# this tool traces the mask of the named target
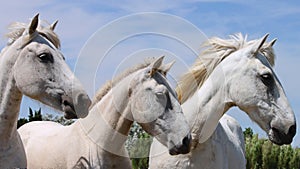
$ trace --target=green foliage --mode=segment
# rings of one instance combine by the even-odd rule
[[[69,120],[64,118],[63,116],[54,116],[51,114],[45,114],[42,118],[43,121],[51,121],[59,123],[65,126],[69,125],[75,122],[73,121],[75,120],[69,119]]]
[[[17,128],[18,128],[27,123],[28,123],[28,120],[25,118],[20,118],[17,122]]]
[[[244,132],[245,140],[247,165],[246,166],[247,169],[300,169],[300,148],[295,148],[293,149],[291,145],[279,146],[272,143],[268,140],[263,138],[259,138],[258,134],[254,134],[252,128],[246,128]],[[130,131],[126,145],[126,146],[131,157],[141,157],[139,158],[132,158],[132,164],[134,169],[144,169],[148,168],[148,157],[150,146],[152,140],[150,136],[144,131],[142,129],[138,124],[134,123],[134,124]],[[136,141],[142,138],[147,138],[141,140],[149,140],[147,141]]]
[[[299,148],[295,148],[293,149],[291,145],[289,145],[279,146],[272,143],[268,140],[263,138],[258,138],[258,134],[251,135],[249,131],[253,131],[249,128],[247,128],[244,132],[245,136],[246,150],[246,155],[247,163],[246,168],[249,169],[300,169],[300,150]]]
[[[63,125],[69,125],[73,123],[75,121],[73,120],[67,120],[62,116],[54,116],[51,114],[47,114],[43,116],[40,107],[39,109],[34,111],[29,107],[29,112],[28,119],[26,118],[20,118],[17,122],[17,128],[18,128],[27,123],[33,121],[52,121],[57,122]]]
[[[31,108],[29,106],[29,114],[28,119],[29,117],[29,122],[32,121],[42,121],[42,119],[41,108],[38,109],[40,110],[35,110],[33,114],[33,112]]]
[[[276,160],[277,161],[278,161],[278,157],[277,155],[280,151],[279,146],[273,146],[273,144],[269,141],[266,140],[262,146],[262,155],[263,153],[262,162],[262,168],[276,168],[277,166]]]
[[[152,137],[147,133],[136,123],[134,123],[130,130],[128,138],[125,144],[131,158],[132,164],[133,169],[146,169],[148,168],[149,158],[148,159],[151,144],[152,142]]]
[[[247,168],[255,169],[259,169],[262,168],[262,146],[263,140],[259,139],[257,134],[256,134],[251,137],[253,138],[246,138],[246,154],[247,164]]]
[[[244,132],[243,130],[244,138],[252,138],[253,136],[253,130],[249,127],[250,128],[246,128]]]
[[[300,148],[295,148],[294,151],[293,155],[290,162],[289,163],[290,167],[291,166],[293,167],[290,169],[299,169],[300,167]]]
[[[28,119],[26,118],[20,118],[17,122],[17,128],[18,128],[27,123],[33,121],[41,121],[42,119],[41,108],[38,109],[40,110],[35,110],[33,114],[33,110],[29,107],[29,112]]]

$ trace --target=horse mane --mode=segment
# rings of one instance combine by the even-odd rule
[[[141,63],[134,66],[122,72],[122,73],[115,77],[111,80],[107,81],[96,93],[92,101],[92,103],[90,107],[90,109],[102,99],[112,88],[114,86],[119,82],[130,74],[131,74],[141,69],[145,68],[151,64],[154,59],[155,58],[149,58],[144,61],[144,63]]]
[[[51,28],[50,30],[50,25],[47,21],[43,21],[41,25],[40,23],[37,29],[37,32],[51,42],[56,48],[60,48],[61,44],[58,36]],[[24,31],[27,29],[28,25],[29,24],[18,22],[14,22],[9,25],[8,29],[12,31],[8,32],[5,36],[10,39],[8,45],[10,45],[23,35]]]
[[[189,70],[189,71],[184,74],[180,79],[177,86],[176,90],[179,99],[181,103],[185,102],[189,98],[200,88],[216,67],[219,64],[227,57],[234,52],[257,42],[258,40],[247,41],[247,36],[248,35],[244,36],[240,33],[229,36],[229,39],[223,39],[216,37],[211,38],[206,41],[201,47],[206,48],[199,56]],[[275,63],[275,55],[272,46],[268,44],[270,43],[266,43],[261,47],[260,51],[268,60],[273,67]]]

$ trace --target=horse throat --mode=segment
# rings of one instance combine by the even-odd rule
[[[224,85],[226,77],[219,77],[220,73],[216,74],[217,73],[212,73],[210,77],[207,79],[199,90],[195,92],[193,96],[185,102],[183,103],[182,107],[186,117],[192,129],[193,139],[196,139],[196,141],[202,143],[206,141],[213,133],[217,126],[219,120],[223,115],[232,105],[226,98],[227,96],[226,89]]]
[[[109,152],[119,154],[124,148],[125,142],[131,126],[134,121],[130,120],[131,114],[129,96],[125,94],[128,93],[128,88],[122,84],[122,88],[113,88],[90,110],[89,115],[85,118],[79,120],[84,131],[92,141],[99,145],[103,149]]]

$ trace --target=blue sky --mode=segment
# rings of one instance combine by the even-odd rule
[[[172,78],[177,79],[182,71],[192,64],[196,54],[200,49],[200,44],[192,47],[194,51],[186,48],[182,42],[169,36],[163,36],[156,34],[147,34],[132,36],[114,45],[107,55],[106,59],[97,68],[96,72],[89,73],[79,61],[87,61],[86,57],[81,57],[87,49],[87,44],[91,44],[98,37],[103,45],[98,48],[103,48],[109,40],[119,36],[112,28],[109,33],[100,36],[103,31],[115,21],[122,20],[122,17],[138,13],[149,12],[159,12],[178,17],[178,22],[184,22],[188,25],[193,25],[205,35],[198,37],[185,27],[175,27],[167,21],[157,20],[156,30],[173,30],[173,32],[182,32],[185,37],[192,39],[193,43],[200,42],[206,37],[219,36],[224,38],[231,34],[241,32],[248,35],[248,39],[257,39],[270,32],[270,39],[279,38],[274,48],[277,56],[275,70],[284,88],[297,119],[297,123],[300,124],[300,93],[299,88],[300,82],[298,73],[300,69],[300,50],[298,46],[300,39],[300,1],[271,1],[267,2],[261,1],[254,1],[244,2],[229,0],[220,1],[216,0],[210,1],[206,0],[168,1],[161,1],[155,0],[150,3],[136,0],[130,1],[109,1],[105,2],[91,1],[68,1],[48,0],[44,1],[28,0],[25,5],[22,1],[12,0],[1,2],[0,34],[4,35],[7,31],[7,25],[14,21],[28,22],[36,13],[40,13],[40,18],[52,22],[58,19],[59,23],[56,30],[62,42],[62,51],[67,58],[67,62],[76,73],[92,97],[95,90],[115,74],[138,59],[140,55],[158,55],[165,54],[169,59],[174,57],[178,60],[172,71]],[[235,108],[228,112],[238,119],[243,128],[250,126],[264,138],[264,132],[242,112]],[[41,105],[25,97],[21,107],[21,117],[27,116],[29,106],[38,109]],[[293,146],[300,146],[300,134],[297,134],[293,142]],[[118,30],[126,31],[133,31],[131,25],[126,25]],[[2,47],[7,43],[3,35],[0,39],[0,46]],[[89,51],[96,56],[104,54],[96,51]],[[54,111],[42,106],[44,113]],[[87,73],[95,79],[90,80],[86,79]],[[300,129],[298,124],[297,132]]]

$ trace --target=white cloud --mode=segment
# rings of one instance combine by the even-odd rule
[[[195,59],[199,52],[199,46],[207,37],[193,25],[177,17],[158,13],[142,13],[121,18],[112,22],[99,30],[91,37],[81,52],[79,60],[76,67],[76,75],[87,85],[89,85],[88,89],[96,90],[99,87],[94,84],[89,83],[94,80],[96,70],[102,70],[97,73],[105,75],[114,73],[116,68],[117,68],[122,60],[138,51],[151,49],[153,51],[161,50],[162,51],[171,51],[167,53],[173,53],[180,58],[185,58],[180,61],[190,61]],[[190,54],[183,53],[177,49],[181,46],[190,50]],[[96,75],[101,78],[103,75]],[[137,62],[131,64],[132,67]],[[102,84],[105,80],[101,79]],[[89,75],[85,74],[89,71]],[[152,58],[155,54],[151,55]],[[90,65],[87,68],[86,65]],[[89,91],[90,93],[95,91]]]

